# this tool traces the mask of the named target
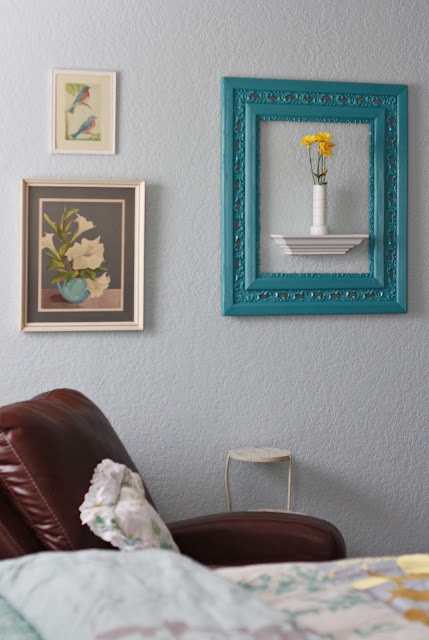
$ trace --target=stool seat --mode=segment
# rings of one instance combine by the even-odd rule
[[[285,449],[266,447],[252,448],[254,447],[246,447],[244,448],[231,449],[229,452],[229,457],[236,460],[265,463],[289,461],[292,455],[291,452]]]

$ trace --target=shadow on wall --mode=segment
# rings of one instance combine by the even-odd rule
[[[146,184],[145,221],[145,311],[144,325],[146,334],[153,331],[156,325],[155,310],[159,308],[156,297],[160,295],[159,287],[160,275],[160,263],[166,253],[161,250],[161,240],[162,230],[160,226],[162,219],[162,208],[163,186],[155,184]]]
[[[303,462],[298,462],[294,469],[295,475],[294,480],[292,509],[331,521],[341,532],[346,540],[348,557],[408,553],[406,538],[403,549],[393,548],[393,540],[409,520],[408,515],[402,512],[399,505],[393,510],[384,498],[379,487],[374,486],[371,494],[365,486],[358,487],[351,482],[349,477],[345,477],[341,470],[331,472]]]
[[[409,552],[406,538],[402,549],[394,548],[393,541],[401,528],[405,528],[408,515],[395,506],[394,510],[384,497],[379,486],[364,486],[360,473],[354,485],[350,479],[350,474],[345,471],[343,466],[331,471],[295,458],[293,463],[291,511],[325,519],[335,525],[342,533],[346,541],[349,557],[358,556],[398,554]],[[233,511],[260,509],[286,509],[287,497],[288,463],[262,464],[250,463],[230,465],[229,482]],[[225,490],[221,501],[222,507],[226,511]],[[219,494],[222,481],[219,472]],[[206,482],[202,481],[199,486],[204,487]]]

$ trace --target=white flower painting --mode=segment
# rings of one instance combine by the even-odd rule
[[[60,294],[67,302],[77,304],[82,303],[88,298],[96,298],[101,297],[110,284],[111,280],[105,265],[104,246],[99,236],[92,240],[82,235],[95,228],[95,224],[80,214],[78,209],[64,207],[63,212],[57,224],[47,213],[43,213],[44,220],[55,233],[44,233],[40,240],[40,248],[49,259],[47,270],[52,272],[51,284],[56,285]]]
[[[22,280],[21,331],[142,331],[144,319],[144,235],[145,181],[121,180],[56,180],[42,179],[22,180],[23,196]]]

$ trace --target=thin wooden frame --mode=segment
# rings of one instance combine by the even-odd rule
[[[116,72],[106,71],[93,71],[52,69],[52,78],[51,151],[55,153],[72,154],[115,154],[116,122]]]
[[[405,313],[407,308],[407,87],[402,85],[362,84],[238,78],[222,78],[222,315],[264,315],[374,313]],[[260,124],[262,120],[311,122],[366,123],[370,130],[369,163],[368,226],[370,231],[368,273],[259,273],[260,213],[259,209],[260,149]]]
[[[23,179],[22,184],[22,281],[21,330],[27,332],[66,331],[110,331],[143,330],[144,308],[144,245],[145,181],[136,181]]]

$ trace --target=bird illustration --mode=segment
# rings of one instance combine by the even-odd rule
[[[87,101],[90,95],[89,91],[90,87],[86,85],[85,84],[76,96],[74,101],[69,109],[69,113],[73,114],[74,112],[75,107]]]
[[[76,139],[82,133],[90,133],[91,130],[95,127],[96,123],[96,116],[91,115],[86,121],[82,123],[82,124],[79,128],[71,137],[72,139]]]

